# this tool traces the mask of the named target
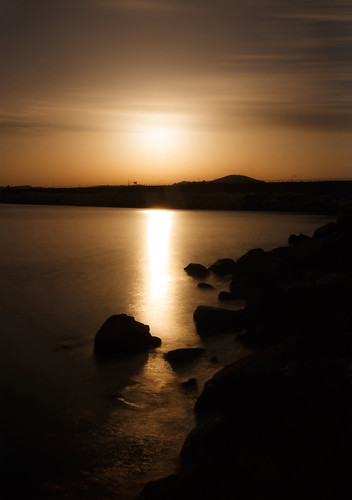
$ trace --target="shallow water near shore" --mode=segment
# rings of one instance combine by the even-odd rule
[[[201,304],[219,306],[218,293],[228,288],[228,283],[210,276],[208,280],[216,290],[200,290],[183,269],[189,262],[198,262],[207,266],[222,257],[238,258],[249,249],[259,247],[267,249],[286,244],[290,233],[311,233],[329,219],[323,216],[275,213],[153,210],[109,208],[1,205],[0,209],[1,251],[1,369],[1,401],[2,455],[8,485],[14,489],[5,498],[15,498],[21,487],[45,498],[100,498],[133,499],[145,482],[170,474],[177,466],[178,455],[185,437],[194,424],[193,406],[203,384],[216,371],[229,362],[241,357],[247,353],[230,335],[205,341],[206,355],[192,363],[177,369],[164,360],[163,354],[172,348],[204,346],[195,330],[192,318],[194,309]],[[93,345],[95,333],[108,316],[126,312],[149,326],[152,334],[162,338],[162,348],[112,363],[98,363],[93,356]],[[196,376],[199,390],[191,392],[181,388],[180,382]],[[242,303],[230,302],[225,307],[241,308]],[[217,364],[209,361],[217,356]]]

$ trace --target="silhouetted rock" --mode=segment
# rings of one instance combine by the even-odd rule
[[[262,264],[264,260],[266,254],[264,250],[260,248],[250,250],[242,256],[237,260],[237,265],[242,267],[245,266],[253,266],[257,267],[257,266]]]
[[[336,234],[338,230],[338,228],[337,224],[333,222],[329,222],[329,223],[316,229],[316,230],[313,235],[313,239],[316,240],[326,240],[332,236],[330,235]]]
[[[182,498],[178,496],[177,487],[179,480],[178,475],[171,475],[164,478],[160,479],[156,481],[152,481],[146,484],[143,489],[140,493],[134,500],[168,500],[166,499],[174,500]]]
[[[203,282],[201,282],[197,284],[197,287],[203,289],[210,290],[214,290],[215,288],[210,284]]]
[[[228,258],[224,258],[218,260],[211,265],[208,269],[214,273],[218,275],[226,275],[231,274],[235,271],[236,267],[236,262],[232,259]]]
[[[195,278],[200,279],[204,278],[209,275],[209,270],[204,266],[200,264],[196,263],[191,263],[183,269],[191,276]]]
[[[97,357],[106,358],[111,358],[118,357],[135,352],[144,351],[150,348],[161,346],[161,339],[157,337],[151,336],[148,325],[138,322],[131,316],[124,314],[110,316],[96,334],[94,344],[94,352]]]
[[[190,390],[196,390],[197,388],[197,382],[196,378],[193,378],[193,377],[183,382],[182,381],[180,385],[184,388]]]
[[[240,310],[236,311],[227,309],[208,306],[198,306],[194,312],[193,318],[195,322],[197,331],[200,335],[205,334],[211,334],[223,332],[227,332],[231,333],[241,331],[244,327],[246,321],[245,310]]]
[[[179,349],[171,350],[164,355],[166,360],[172,363],[180,363],[187,362],[191,361],[196,358],[199,357],[205,353],[205,348],[181,348]]]
[[[239,298],[235,293],[228,292],[224,291],[221,291],[218,296],[218,298],[220,301],[235,300]]]
[[[301,233],[299,235],[293,234],[290,235],[288,240],[288,244],[291,245],[295,246],[302,245],[310,243],[311,238],[308,236]]]

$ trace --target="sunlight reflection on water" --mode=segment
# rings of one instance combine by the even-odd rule
[[[145,281],[147,285],[145,292],[145,296],[149,306],[155,308],[157,305],[159,310],[162,309],[160,302],[167,291],[169,279],[168,267],[169,261],[169,252],[170,234],[172,222],[172,212],[160,210],[145,211],[147,217],[146,226],[146,237],[148,253],[148,267],[145,269],[146,275]]]

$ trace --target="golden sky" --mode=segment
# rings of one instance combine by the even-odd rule
[[[266,180],[325,179],[351,178],[352,136],[352,29],[352,5],[350,0],[323,1],[311,0],[28,0],[2,0],[0,6],[0,185],[24,185],[62,186],[133,183],[154,184],[174,183],[184,180],[208,180],[231,174],[240,174]]]

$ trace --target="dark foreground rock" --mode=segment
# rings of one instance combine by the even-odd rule
[[[224,291],[223,291],[219,293],[218,298],[219,301],[236,300],[238,299],[237,295],[233,293]]]
[[[161,346],[161,338],[152,336],[149,331],[149,326],[137,321],[131,316],[124,314],[110,316],[96,334],[94,344],[94,353],[99,358],[112,358],[119,357],[136,352],[145,351],[151,348]]]
[[[246,319],[244,310],[240,310],[236,311],[223,308],[219,308],[210,306],[198,306],[194,312],[194,316],[193,316],[196,326],[197,332],[201,335],[224,332],[231,332],[241,331],[246,323]]]
[[[248,304],[241,315],[246,332],[240,339],[255,349],[252,354],[220,370],[206,384],[195,405],[197,424],[186,439],[181,452],[181,464],[178,474],[147,485],[139,496],[138,500],[175,499],[191,500],[246,499],[352,499],[352,388],[351,377],[352,355],[352,310],[350,303],[352,292],[352,232],[351,217],[338,218],[338,223],[324,226],[316,231],[312,238],[290,237],[290,246],[268,252],[257,250],[238,260],[234,281],[240,272],[247,285]],[[221,316],[226,314],[197,308],[197,316],[206,324],[206,316],[214,319],[211,327],[212,333],[221,330]],[[231,313],[226,324],[235,330],[236,320]],[[220,329],[216,327],[215,314],[220,315]],[[252,275],[254,268],[259,272],[259,276]]]

